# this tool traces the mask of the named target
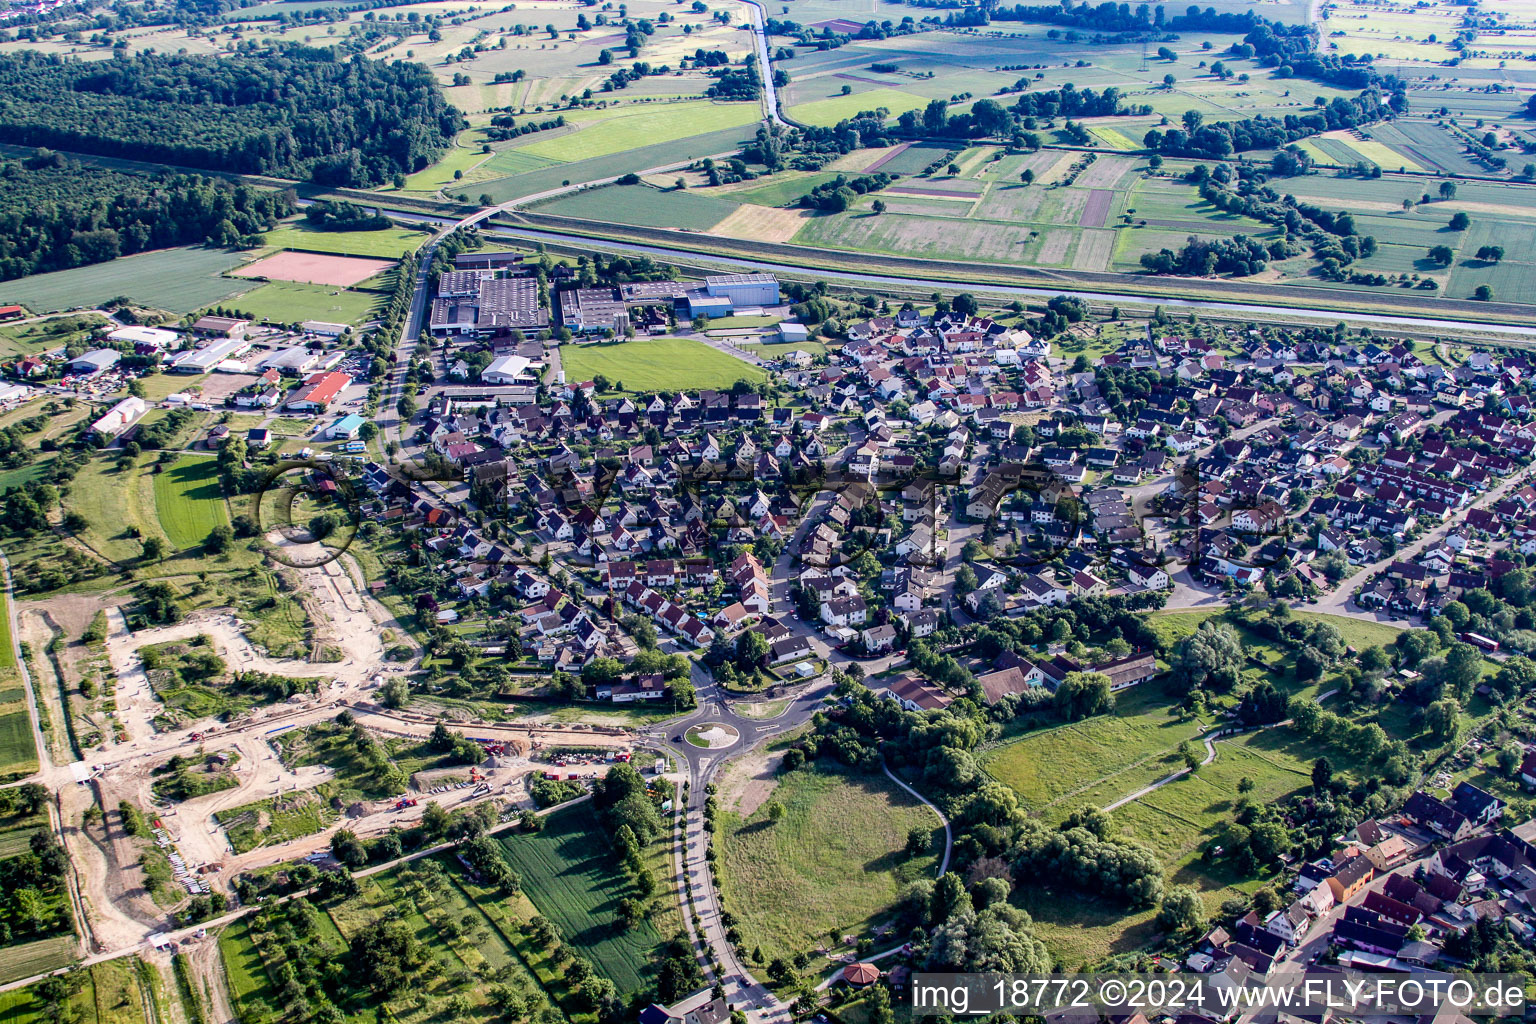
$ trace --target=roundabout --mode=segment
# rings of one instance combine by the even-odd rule
[[[685,733],[685,739],[692,746],[715,750],[728,748],[740,741],[740,734],[734,727],[718,723],[691,726]]]

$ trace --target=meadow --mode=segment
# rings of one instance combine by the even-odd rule
[[[548,815],[546,827],[537,833],[502,836],[500,840],[511,864],[522,880],[523,889],[540,913],[555,925],[564,941],[592,962],[600,974],[613,980],[621,993],[633,992],[648,984],[654,972],[653,958],[661,944],[672,937],[658,929],[658,920],[647,917],[625,931],[618,924],[616,905],[620,899],[634,895],[631,883],[617,865],[608,840],[603,836],[592,805],[584,803]],[[658,898],[675,908],[677,902],[664,885]],[[663,865],[657,880],[671,878],[670,869]]]
[[[270,281],[240,296],[233,304],[241,311],[260,321],[283,324],[312,320],[357,325],[373,316],[375,309],[383,297],[381,293],[286,281]]]
[[[1053,807],[1058,818],[1079,804],[1102,806],[1149,784],[1183,764],[1176,750],[1181,742],[1191,742],[1213,724],[1177,713],[1158,686],[1139,686],[1118,695],[1115,713],[1026,733],[994,749],[983,758],[984,767],[1000,781],[1014,789],[1028,808],[1039,813]]]
[[[592,181],[737,151],[755,132],[749,125],[695,135],[674,141],[649,144],[629,151],[567,163],[560,163],[516,172],[504,177],[476,183],[471,189],[464,189],[464,194],[489,194],[497,204],[559,188],[564,184]]]
[[[0,283],[0,303],[18,303],[38,312],[92,308],[118,296],[131,296],[138,304],[179,314],[188,313],[252,289],[254,283],[221,276],[249,259],[249,254],[202,247],[185,247],[138,254],[102,263],[13,280]]]
[[[229,524],[228,510],[222,492],[217,460],[211,457],[183,456],[154,476],[153,488],[158,519],[169,540],[179,549],[195,548],[203,544],[214,527]]]
[[[661,390],[724,389],[743,379],[755,383],[767,379],[767,372],[699,342],[680,338],[639,338],[625,341],[566,344],[559,350],[568,381],[590,381],[600,374],[606,377],[616,390],[632,394],[656,392]]]
[[[722,800],[718,838],[721,895],[726,909],[736,916],[746,950],[762,949],[761,962],[813,949],[829,941],[829,934],[870,935],[894,902],[903,884],[932,875],[944,841],[936,816],[882,775],[856,775],[820,767],[781,774],[766,802],[746,813],[731,799]],[[914,856],[903,852],[910,829],[934,829],[928,848]],[[773,822],[768,809],[774,801],[783,806],[783,817]],[[729,778],[721,791],[730,793]]]

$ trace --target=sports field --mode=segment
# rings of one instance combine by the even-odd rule
[[[737,917],[745,949],[761,947],[764,961],[816,948],[831,931],[862,936],[884,915],[905,883],[932,876],[943,842],[938,817],[883,776],[808,769],[781,774],[766,800],[750,807],[736,798],[750,795],[756,781],[744,787],[739,779],[728,778],[724,784],[717,845],[721,853],[721,892],[726,910]],[[914,856],[903,852],[910,829],[934,829],[928,848]],[[783,816],[775,822],[769,814],[773,801],[783,805]]]
[[[648,917],[626,931],[619,927],[616,909],[619,900],[636,894],[617,864],[590,804],[581,804],[548,816],[546,827],[538,833],[507,836],[500,840],[511,864],[522,880],[522,888],[538,910],[556,926],[565,942],[592,961],[598,972],[614,981],[621,993],[634,992],[646,984],[651,957],[665,938]]]
[[[234,300],[231,305],[260,321],[283,324],[313,320],[355,325],[371,318],[382,297],[381,293],[353,290],[327,285],[310,284],[279,280],[262,284]]]
[[[184,456],[154,477],[154,498],[159,521],[168,538],[177,548],[185,549],[201,546],[215,526],[228,524],[229,518],[220,483],[217,460],[211,457]]]
[[[591,380],[601,373],[618,389],[630,393],[709,388],[724,389],[743,379],[754,383],[767,379],[767,372],[699,342],[680,338],[638,338],[634,340],[563,345],[560,352],[567,379],[573,382]]]
[[[38,312],[92,308],[113,298],[126,295],[147,306],[185,314],[251,289],[251,283],[221,276],[248,260],[247,254],[199,247],[185,247],[138,254],[102,263],[18,279],[0,283],[0,303],[18,303]]]
[[[414,251],[430,238],[426,233],[398,228],[389,228],[371,231],[323,231],[311,229],[302,220],[280,226],[264,235],[264,244],[272,247],[393,260]]]
[[[231,272],[232,276],[245,277],[264,277],[273,281],[303,282],[348,288],[388,269],[394,264],[390,261],[293,251],[284,251],[262,259]]]

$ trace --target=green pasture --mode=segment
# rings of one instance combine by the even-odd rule
[[[461,191],[472,197],[488,193],[497,204],[559,188],[565,183],[577,184],[610,178],[655,167],[666,166],[737,151],[744,142],[750,140],[755,131],[749,124],[695,135],[669,142],[653,142],[634,149],[567,163],[555,163],[510,174],[505,177],[480,182]]]
[[[0,325],[0,358],[9,360],[85,341],[95,328],[106,325],[105,317],[91,313],[59,317],[31,323],[11,323]]]
[[[742,379],[755,383],[767,378],[767,372],[699,342],[680,338],[637,338],[625,341],[567,344],[561,347],[561,360],[569,381],[591,380],[601,373],[617,388],[632,394],[671,390],[686,390],[706,388],[726,389]]]
[[[786,114],[797,121],[817,126],[830,127],[863,111],[884,107],[893,119],[908,110],[918,110],[927,105],[927,98],[897,89],[883,87],[867,91],[797,102],[786,109]],[[797,96],[807,93],[809,87],[803,86],[796,90]],[[829,80],[830,87],[835,80]]]

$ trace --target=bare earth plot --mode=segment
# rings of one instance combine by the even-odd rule
[[[1098,228],[1105,225],[1114,194],[1110,189],[1093,189],[1079,218],[1078,224],[1082,227]]]
[[[304,252],[286,251],[265,258],[231,272],[234,277],[263,277],[268,279],[349,287],[376,275],[392,266],[390,261]]]

